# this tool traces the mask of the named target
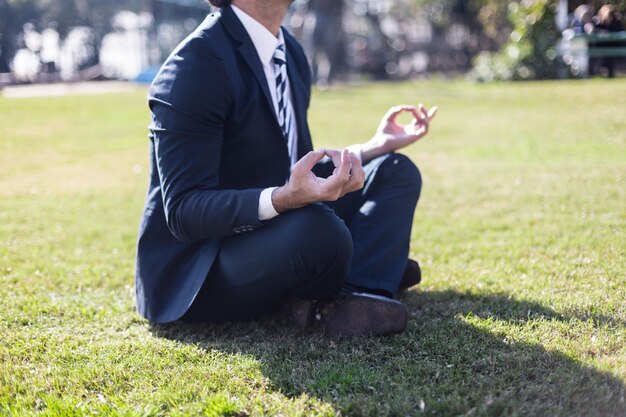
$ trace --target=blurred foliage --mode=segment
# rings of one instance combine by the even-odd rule
[[[481,52],[477,57],[472,75],[477,79],[482,81],[501,80],[547,79],[567,76],[567,70],[556,50],[561,34],[556,26],[555,19],[557,0],[523,0],[510,3],[508,7],[508,16],[512,29],[508,40],[498,53]]]
[[[414,0],[426,13],[436,35],[441,35],[444,39],[451,29],[461,24],[467,31],[464,47],[471,57],[481,51],[495,51],[505,42],[511,29],[506,10],[510,0]]]
[[[554,20],[558,0],[297,0],[294,7],[300,26],[290,28],[296,32],[306,32],[306,21],[315,21],[312,55],[322,47],[330,65],[328,79],[333,78],[333,73],[352,71],[377,79],[403,79],[427,72],[448,72],[465,73],[473,69],[473,75],[480,80],[552,78],[568,74],[556,51],[560,35]],[[147,12],[155,16],[150,35],[160,49],[160,56],[165,55],[197,23],[198,9],[204,2],[200,0],[176,2],[149,0],[0,0],[0,73],[9,71],[9,62],[16,50],[23,46],[23,26],[28,23],[38,30],[53,28],[64,38],[74,26],[91,27],[95,57],[102,36],[113,30],[110,19],[119,11]],[[621,11],[626,10],[626,0],[590,0],[596,12],[604,3],[612,3]],[[172,3],[185,4],[192,11],[172,10]],[[585,1],[569,1],[569,12]],[[316,19],[305,19],[306,12],[316,13]],[[341,24],[342,17],[351,24]]]
[[[396,78],[403,79],[424,72],[466,72],[472,68],[472,59],[481,51],[496,51],[507,41],[511,26],[507,18],[506,6],[509,0],[390,0],[384,1],[362,0],[344,0],[348,5],[345,11],[346,16],[358,24],[346,25],[349,39],[357,39],[357,42],[348,43],[348,55],[356,57],[351,62],[351,68],[357,68],[360,73],[367,73],[375,79],[382,78]],[[412,72],[407,63],[421,60],[426,57],[427,65]],[[359,44],[365,45],[362,49],[357,48]]]
[[[474,29],[477,33],[484,34],[485,38],[498,42],[502,35],[503,30],[509,25],[506,16],[506,10],[509,0],[415,0],[415,2],[425,10],[431,23],[437,28],[441,30],[447,28],[456,23],[463,23]]]
[[[384,56],[389,60],[397,59],[397,55],[409,55],[417,51],[424,53],[428,56],[427,72],[465,72],[471,69],[473,57],[482,51],[496,51],[506,42],[511,29],[506,10],[509,0],[398,0],[390,2],[360,0],[369,5],[369,15],[376,15],[376,19],[370,17],[370,21],[376,26],[376,20],[381,22],[390,18],[400,26],[406,24],[399,31],[397,39],[388,39],[382,45],[392,45]],[[431,33],[427,38],[417,42],[407,35],[406,25],[416,24],[416,20],[426,20],[431,27],[427,31]],[[393,50],[393,44],[405,45],[399,53]],[[386,5],[392,3],[390,7]]]

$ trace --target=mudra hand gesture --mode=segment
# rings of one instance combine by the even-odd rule
[[[360,159],[346,149],[341,151],[328,149],[321,149],[307,153],[292,168],[289,180],[284,186],[276,188],[272,194],[272,202],[277,212],[282,212],[320,201],[335,201],[347,193],[361,189],[364,185],[365,175]],[[330,158],[334,166],[332,174],[326,178],[317,177],[313,172],[313,167],[325,157]]]
[[[365,175],[362,163],[387,153],[392,152],[415,142],[427,135],[430,122],[439,110],[436,106],[427,111],[421,103],[418,107],[407,105],[392,107],[384,116],[374,136],[366,143],[361,146],[361,159],[346,149],[342,151],[325,149],[310,152],[303,157],[292,167],[290,179],[285,185],[275,189],[272,194],[272,204],[279,213],[320,201],[335,201],[344,195],[362,188],[365,180]],[[315,164],[325,157],[330,157],[335,169],[328,178],[318,178],[312,171]],[[398,124],[397,118],[404,112],[409,112],[413,117],[412,121],[405,125]]]
[[[403,105],[392,107],[385,115],[381,121],[375,135],[367,143],[362,146],[362,152],[363,160],[366,161],[409,145],[419,140],[428,134],[429,124],[437,113],[438,107],[435,106],[428,110],[420,103],[419,106]],[[410,113],[413,117],[410,123],[403,125],[399,124],[397,120],[400,115],[405,112]]]

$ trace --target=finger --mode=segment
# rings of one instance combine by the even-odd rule
[[[424,106],[420,103],[418,107],[420,117],[420,121],[422,121],[423,122],[428,120],[427,112]]]
[[[414,121],[410,126],[406,126],[404,130],[406,134],[411,135],[415,134],[422,126],[428,123],[429,122],[426,119],[422,120],[414,120]]]
[[[422,116],[418,110],[419,109],[414,106],[405,106],[405,111],[410,112],[413,117],[413,121],[411,122],[415,122],[418,121],[422,119]]]
[[[419,106],[420,121],[430,121],[437,114],[438,110],[438,106],[433,106],[430,110],[426,111],[426,109],[421,103]]]
[[[355,153],[349,152],[348,156],[350,164],[350,176],[352,176],[354,170],[358,169],[362,164],[360,159]]]
[[[318,162],[326,156],[325,149],[314,151],[309,152],[294,164],[292,171],[296,170],[311,171],[314,166]]]
[[[416,130],[415,132],[415,136],[419,138],[423,137],[424,136],[428,133],[429,129],[429,119],[424,119]]]
[[[327,149],[325,149],[325,155],[331,158],[332,161],[334,166],[337,167],[340,165],[341,159],[341,152],[337,150]]]
[[[398,136],[398,140],[404,141],[408,144],[412,143],[424,136],[428,131],[429,127],[429,123],[428,118],[420,121],[404,128],[404,135]]]
[[[439,107],[435,106],[428,110],[425,114],[425,119],[423,119],[421,124],[417,130],[416,128],[416,135],[421,137],[427,135],[429,130],[429,124],[430,122],[438,112],[438,108]]]
[[[334,171],[327,179],[324,183],[324,187],[327,192],[332,193],[341,189],[345,183],[349,181],[350,169],[350,159],[349,152],[346,148],[341,152],[341,156],[339,165]]]
[[[395,122],[396,119],[401,113],[406,112],[410,112],[414,114],[413,112],[417,110],[414,106],[408,105],[398,105],[400,106],[395,106],[389,109],[384,118],[391,122]]]
[[[362,162],[359,155],[358,157],[357,154],[353,152],[350,152],[349,155],[350,156],[351,168],[357,166],[361,166],[362,164]]]
[[[344,193],[355,191],[360,189],[364,186],[365,176],[365,172],[363,168],[359,159],[355,158],[357,160],[353,160],[353,163],[348,183],[344,187]]]
[[[414,141],[422,136],[427,128],[428,124],[428,120],[427,119],[423,119],[419,121],[419,122],[412,126],[412,130],[408,129],[405,129],[405,131],[408,135],[412,136],[411,140]]]
[[[340,178],[349,179],[350,172],[352,164],[351,156],[349,151],[346,149],[341,150],[341,158],[339,167],[338,174]]]

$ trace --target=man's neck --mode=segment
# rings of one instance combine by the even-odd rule
[[[265,27],[273,34],[278,37],[281,24],[291,2],[290,0],[267,0],[263,1],[257,0],[233,0],[232,4],[236,6],[263,25]]]

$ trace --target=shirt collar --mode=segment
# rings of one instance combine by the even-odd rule
[[[278,38],[272,34],[269,30],[260,23],[237,7],[231,4],[231,7],[243,25],[252,41],[258,54],[262,64],[265,66],[270,64],[276,48],[280,45],[284,45],[284,37],[282,31],[282,27],[279,31]]]

